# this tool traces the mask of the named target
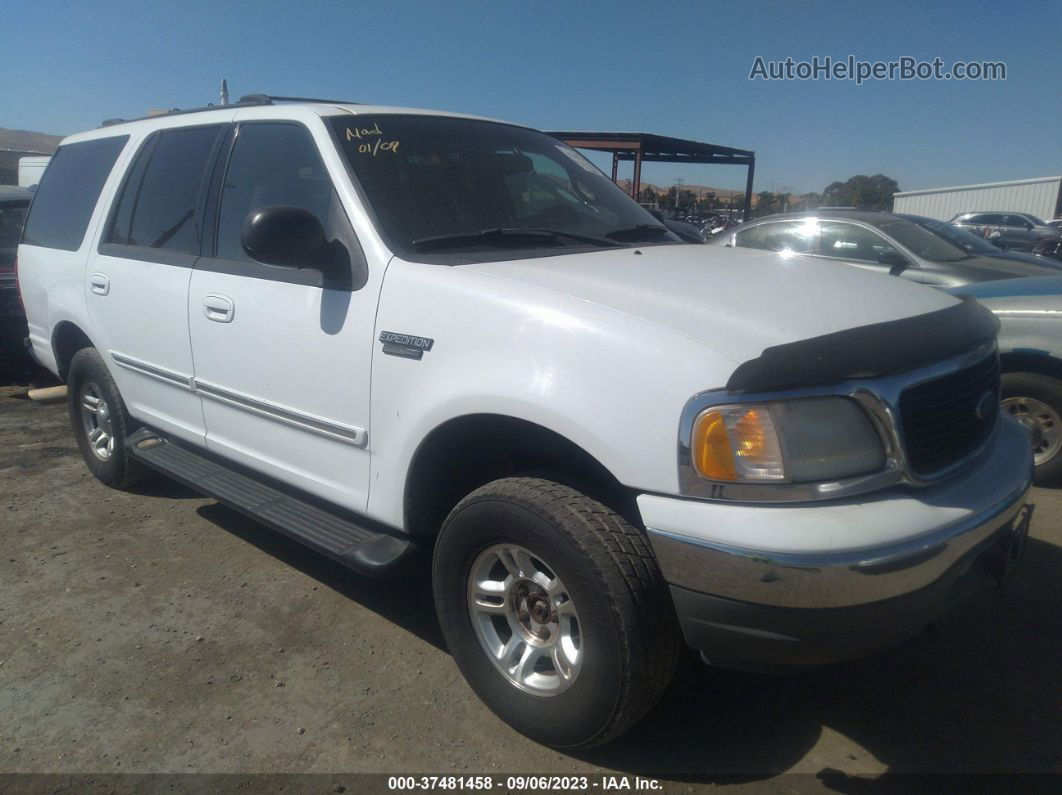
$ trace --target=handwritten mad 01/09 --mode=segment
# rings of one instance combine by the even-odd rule
[[[379,127],[375,122],[372,128],[356,128],[348,127],[346,131],[346,141],[357,139],[365,141],[359,144],[357,149],[358,153],[368,153],[374,156],[380,151],[388,151],[396,153],[400,144],[399,140],[387,141],[382,138],[383,134]]]

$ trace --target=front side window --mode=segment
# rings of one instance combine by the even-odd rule
[[[875,226],[901,245],[919,257],[935,262],[953,262],[970,258],[968,253],[957,241],[944,239],[945,236],[916,223],[903,219],[886,217],[885,220],[874,222]],[[951,234],[965,236],[970,234],[949,226]]]
[[[23,240],[25,244],[75,251],[80,247],[104,184],[129,136],[118,136],[62,145],[49,163],[37,189],[27,221]]]
[[[199,220],[196,216],[217,141],[223,128],[218,126],[166,129],[149,139],[138,155],[124,184],[106,242],[122,245],[144,247],[189,254],[199,253]]]
[[[302,125],[287,123],[245,123],[239,129],[225,175],[219,214],[216,257],[235,260],[251,260],[242,247],[241,233],[246,216],[254,210],[270,206],[291,206],[307,210],[321,221],[327,241],[342,237],[341,227],[349,224],[311,134]]]
[[[510,125],[450,117],[390,114],[334,117],[331,121],[336,138],[363,192],[391,243],[406,254],[458,252],[485,259],[508,258],[499,250],[528,249],[541,256],[562,249],[676,241],[669,231],[574,149],[542,133]]]
[[[971,216],[963,222],[976,225],[1000,225],[1002,221],[1002,216],[998,214],[984,213]]]
[[[868,229],[853,224],[841,222],[821,221],[820,226],[819,237],[815,252],[820,255],[855,261],[879,263],[883,254],[896,253],[896,249],[881,236]]]

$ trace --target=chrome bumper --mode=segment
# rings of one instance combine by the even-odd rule
[[[646,521],[651,542],[667,583],[687,590],[757,605],[792,608],[837,608],[869,604],[915,592],[958,570],[970,567],[978,557],[1016,524],[1014,520],[1024,504],[1031,485],[1031,457],[1025,436],[1008,429],[997,439],[989,459],[984,461],[966,486],[938,496],[923,491],[927,511],[969,505],[974,513],[901,541],[847,551],[829,552],[778,552],[744,548],[683,532],[661,529]],[[781,517],[770,521],[810,526],[819,521],[818,506],[786,506]],[[890,512],[888,499],[857,507],[874,514],[879,524]],[[711,507],[706,505],[704,519],[711,524]],[[860,527],[852,527],[853,538],[858,536]],[[985,481],[992,481],[993,489],[985,489]]]

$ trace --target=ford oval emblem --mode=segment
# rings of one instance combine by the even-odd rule
[[[983,394],[978,401],[975,410],[976,417],[979,419],[984,419],[989,416],[996,402],[995,396],[993,392],[989,391]]]

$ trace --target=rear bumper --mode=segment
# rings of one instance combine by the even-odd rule
[[[1009,421],[1003,422],[977,468],[941,486],[828,504],[742,506],[641,496],[639,505],[665,579],[669,582],[686,640],[711,662],[732,667],[766,666],[803,667],[850,659],[893,645],[918,632],[977,586],[1008,574],[1023,546],[1030,512],[1021,512],[1031,483],[1031,453],[1025,434]],[[890,532],[895,540],[854,549],[771,549],[765,544],[772,539],[795,546],[806,538],[880,538]],[[745,523],[744,532],[756,547],[734,545],[735,517]]]

